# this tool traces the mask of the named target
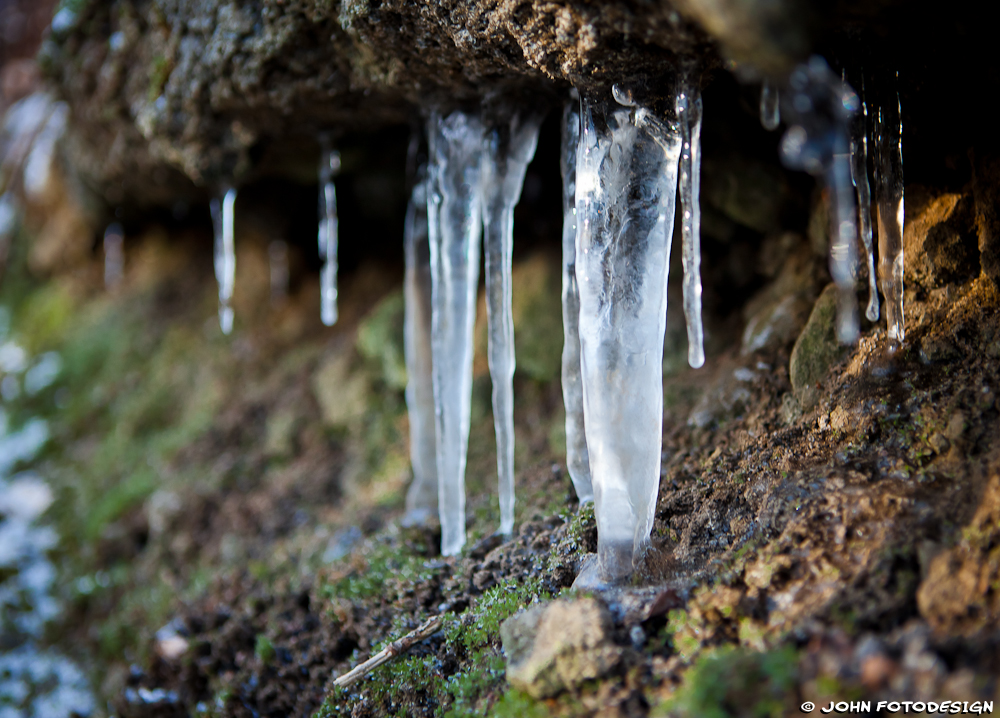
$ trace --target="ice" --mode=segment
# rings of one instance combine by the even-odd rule
[[[477,115],[456,111],[445,117],[433,112],[428,124],[429,151],[428,222],[432,284],[432,352],[439,510],[442,532],[442,554],[456,555],[465,543],[465,495],[464,478],[467,455],[471,405],[473,338],[480,256],[482,125]]]
[[[438,481],[435,434],[435,411],[433,386],[431,329],[432,323],[432,284],[428,235],[427,194],[427,166],[418,168],[406,216],[404,230],[405,275],[404,282],[405,309],[404,326],[404,342],[407,373],[406,401],[408,409],[410,434],[410,452],[413,471],[413,481],[407,493],[405,522],[413,524],[423,524],[438,512]]]
[[[103,248],[105,260],[104,269],[104,280],[106,289],[111,290],[117,287],[121,282],[123,275],[124,255],[123,251],[124,233],[121,224],[114,222],[107,227],[103,239]]]
[[[327,326],[333,326],[338,320],[337,293],[338,251],[338,222],[336,194],[333,178],[340,171],[340,153],[330,148],[329,139],[325,136],[321,136],[321,155],[319,171],[320,197],[320,216],[318,233],[319,255],[324,262],[321,272],[321,320]]]
[[[878,320],[880,310],[874,260],[873,236],[870,210],[871,204],[870,189],[867,172],[867,104],[862,100],[860,110],[855,114],[852,124],[851,138],[852,176],[855,185],[858,203],[859,233],[865,249],[869,282],[869,300],[866,310],[866,317],[873,322]]]
[[[874,138],[876,149],[875,165],[877,217],[879,241],[879,280],[884,297],[888,338],[892,345],[903,343],[905,336],[903,305],[903,270],[904,186],[901,147],[901,114],[898,96],[894,90],[882,94],[890,99],[880,103],[875,126]]]
[[[617,102],[585,95],[581,103],[581,137],[578,147],[576,179],[577,236],[576,273],[580,295],[580,331],[585,427],[593,483],[598,536],[597,566],[577,577],[578,585],[619,582],[629,577],[648,544],[659,481],[662,417],[662,359],[666,312],[666,291],[681,140],[679,130],[636,102],[631,93],[615,92]]]
[[[579,324],[580,298],[576,275],[576,172],[577,148],[580,137],[580,104],[577,98],[567,102],[563,114],[561,152],[561,165],[563,181],[563,206],[564,212],[562,246],[563,257],[562,276],[562,308],[564,335],[561,377],[566,419],[567,468],[581,504],[593,500],[593,490],[585,432],[581,370]]]
[[[798,66],[791,74],[783,103],[786,120],[790,125],[781,142],[781,158],[788,167],[804,170],[822,179],[830,196],[830,272],[839,290],[837,335],[840,342],[846,344],[854,343],[858,336],[857,300],[854,291],[857,231],[852,177],[849,129],[852,116],[859,109],[859,100],[853,89],[833,74],[823,58],[814,55],[807,63]]]
[[[682,218],[683,307],[686,320],[688,340],[688,360],[691,367],[698,368],[704,364],[704,336],[702,318],[702,288],[700,272],[701,259],[700,244],[700,211],[699,198],[700,176],[700,138],[702,114],[702,103],[699,88],[686,78],[676,97],[676,110],[682,141],[679,171],[679,190]]]
[[[233,215],[236,205],[236,190],[230,187],[223,194],[221,200],[213,199],[210,207],[212,211],[212,223],[215,228],[215,279],[219,284],[219,324],[224,335],[233,332],[233,285],[236,279],[236,251],[233,245]]]
[[[760,102],[760,117],[762,126],[769,131],[773,131],[779,126],[781,118],[780,113],[780,96],[779,89],[771,79],[765,79],[762,84]]]
[[[514,464],[513,377],[515,366],[514,333],[511,305],[511,277],[514,207],[520,197],[527,166],[535,154],[541,116],[535,113],[515,111],[503,118],[492,117],[483,137],[482,168],[481,178],[482,188],[488,331],[488,356],[492,385],[492,400],[496,438],[501,522],[500,532],[510,536],[514,526]]]

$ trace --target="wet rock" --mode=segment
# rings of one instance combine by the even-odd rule
[[[780,272],[775,280],[748,302],[744,311],[746,325],[742,339],[741,353],[745,355],[758,351],[766,351],[787,345],[800,332],[808,317],[819,288],[819,280],[816,262],[810,252],[800,244],[797,251],[786,258],[781,264]]]
[[[1000,285],[1000,158],[984,156],[976,160],[973,186],[974,190],[975,221],[978,232],[979,260],[983,273],[996,284]]]
[[[904,246],[905,270],[907,278],[927,287],[941,286],[950,282],[963,281],[977,276],[980,268],[972,195],[946,192],[935,196],[928,190],[918,186],[907,191],[905,212],[907,220],[904,232]]]
[[[835,323],[837,299],[837,288],[831,283],[823,291],[815,303],[806,325],[796,341],[790,358],[789,373],[795,396],[804,409],[808,409],[815,405],[819,395],[816,385],[826,377],[830,367],[844,355],[846,349],[838,343],[835,332]]]
[[[572,688],[607,673],[620,659],[620,650],[610,642],[611,617],[598,601],[589,598],[578,600],[558,600],[548,604],[534,606],[505,621],[501,626],[503,648],[508,660],[507,677],[511,684],[537,698],[552,696],[563,690]]]

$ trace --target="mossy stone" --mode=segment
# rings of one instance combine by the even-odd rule
[[[790,358],[789,375],[796,398],[804,409],[812,408],[819,399],[819,391],[816,385],[824,378],[832,365],[844,355],[845,349],[837,340],[835,327],[837,308],[837,288],[832,283],[826,286],[814,305],[806,325],[796,341]]]

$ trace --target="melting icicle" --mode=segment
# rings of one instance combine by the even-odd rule
[[[482,184],[485,262],[489,343],[488,356],[492,385],[492,399],[496,438],[501,522],[500,532],[510,536],[514,526],[514,438],[513,415],[513,376],[515,368],[514,332],[511,308],[511,274],[514,208],[520,197],[527,166],[535,154],[541,117],[536,114],[515,112],[509,119],[498,121],[486,131],[483,137]]]
[[[288,244],[283,240],[272,240],[268,246],[269,270],[271,301],[273,305],[280,303],[288,295],[289,277]]]
[[[891,345],[902,343],[905,337],[903,306],[903,270],[904,189],[901,144],[901,114],[898,95],[893,91],[891,100],[882,102],[877,115],[875,131],[876,155],[876,194],[879,243],[879,279],[885,302],[888,339]]]
[[[866,317],[873,322],[878,320],[880,311],[874,259],[873,236],[870,207],[871,203],[870,189],[867,172],[867,105],[862,101],[860,110],[855,114],[852,124],[851,144],[852,166],[852,178],[855,185],[858,203],[859,231],[865,250],[867,263],[869,283],[869,300],[866,310]]]
[[[220,325],[224,334],[230,334],[233,326],[234,315],[231,303],[234,288],[235,270],[234,231],[234,208],[237,192],[234,188],[228,188],[224,193],[222,199],[213,199],[210,205],[215,235],[214,261],[216,277],[219,288],[219,311]]]
[[[338,221],[336,195],[333,179],[340,169],[340,153],[329,147],[329,139],[325,135],[321,137],[321,158],[319,171],[320,197],[320,218],[318,236],[320,258],[325,261],[321,270],[321,320],[327,326],[333,326],[338,320],[337,293],[338,253]]]
[[[471,405],[473,338],[480,256],[482,127],[478,116],[457,111],[445,117],[433,112],[428,127],[430,166],[427,207],[432,280],[432,352],[438,480],[438,501],[442,532],[442,554],[456,555],[465,543],[465,494],[464,479],[467,455]]]
[[[113,222],[106,229],[103,239],[103,249],[105,258],[104,269],[104,281],[106,289],[111,290],[115,289],[121,282],[123,275],[124,256],[123,252],[124,232],[121,224]]]
[[[688,359],[690,367],[699,368],[704,364],[704,336],[702,318],[702,288],[700,272],[701,257],[700,246],[700,210],[699,197],[700,175],[700,138],[702,114],[702,102],[699,89],[686,78],[676,99],[676,110],[681,132],[682,142],[679,170],[680,196],[682,217],[683,306],[686,320],[688,340]]]
[[[598,534],[597,566],[579,575],[578,586],[624,581],[648,544],[659,481],[662,417],[662,359],[666,312],[666,292],[681,140],[677,129],[654,116],[648,109],[634,103],[626,106],[583,96],[581,107],[581,137],[578,148],[576,180],[577,234],[576,271],[580,294],[580,330],[585,426],[593,483]]]
[[[851,169],[849,123],[859,104],[856,93],[832,73],[824,60],[814,56],[808,63],[798,66],[791,75],[784,109],[791,126],[782,139],[781,152],[783,162],[791,168],[804,170],[822,178],[829,193],[831,205],[830,270],[840,293],[837,320],[838,341],[847,344],[855,342],[858,336],[857,302],[854,289],[857,250],[856,245],[857,232]]]
[[[760,102],[760,117],[762,126],[768,131],[772,131],[776,129],[780,123],[780,93],[773,81],[769,79],[765,79],[762,84]]]
[[[580,298],[576,275],[576,171],[577,151],[580,135],[579,98],[566,103],[563,115],[561,153],[564,215],[562,245],[563,256],[562,277],[562,307],[564,334],[561,377],[566,419],[567,467],[581,505],[594,499],[585,432],[581,370],[579,323],[580,319]]]
[[[407,495],[405,524],[423,524],[438,511],[438,481],[435,434],[435,413],[432,366],[432,281],[428,238],[427,167],[422,165],[418,171],[407,210],[404,229],[405,278],[404,283],[405,307],[404,340],[407,375],[406,400],[409,414],[411,463],[413,468],[413,480]]]

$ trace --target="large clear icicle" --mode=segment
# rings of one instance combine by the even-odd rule
[[[807,63],[799,66],[791,73],[783,108],[790,127],[782,139],[781,148],[782,159],[788,167],[807,171],[823,180],[830,197],[830,270],[840,294],[837,318],[837,335],[840,342],[847,344],[855,342],[858,336],[857,300],[854,290],[857,250],[857,232],[853,185],[851,177],[850,122],[859,105],[857,94],[832,72],[821,57],[815,56]]]
[[[860,109],[854,116],[851,128],[852,179],[855,185],[858,203],[859,233],[865,250],[869,282],[869,300],[866,310],[866,317],[873,322],[878,320],[880,311],[874,258],[873,235],[871,217],[871,198],[867,170],[867,105],[863,100]]]
[[[762,84],[760,102],[760,117],[762,126],[769,131],[773,131],[779,126],[781,118],[780,113],[780,97],[779,90],[775,83],[769,79],[765,79]]]
[[[231,305],[234,287],[235,273],[234,226],[234,209],[237,192],[235,188],[227,188],[221,199],[213,199],[210,204],[215,236],[214,247],[214,260],[215,272],[219,290],[219,316],[221,328],[224,334],[230,334],[233,327],[234,313]]]
[[[404,323],[404,343],[407,372],[406,398],[410,430],[410,452],[414,478],[407,495],[405,523],[421,525],[438,512],[438,480],[435,433],[435,412],[432,365],[432,285],[429,241],[428,243],[427,166],[418,169],[406,215],[404,229],[405,276],[404,281],[405,310]]]
[[[563,114],[561,149],[561,165],[563,181],[563,205],[564,213],[562,243],[562,308],[564,335],[561,376],[566,418],[567,467],[581,505],[594,499],[585,431],[581,371],[579,324],[580,318],[580,297],[576,274],[576,174],[577,148],[580,137],[580,99],[573,99],[566,104]]]
[[[470,422],[474,323],[480,258],[482,125],[477,115],[456,111],[445,117],[433,112],[428,127],[430,166],[427,207],[432,280],[432,350],[439,511],[442,531],[442,554],[456,555],[465,543],[465,473]]]
[[[510,536],[514,526],[514,462],[513,377],[515,366],[514,333],[511,305],[511,281],[514,208],[520,197],[527,166],[535,154],[541,116],[526,112],[515,112],[507,119],[492,122],[483,135],[482,187],[488,330],[488,358],[492,384],[492,399],[497,447],[497,457],[501,522],[500,532]]]
[[[614,92],[618,104],[584,95],[581,106],[581,137],[578,148],[576,180],[577,231],[576,272],[580,295],[580,330],[585,426],[593,484],[598,535],[597,565],[577,578],[578,585],[620,582],[628,577],[648,544],[659,482],[662,420],[662,359],[666,313],[667,285],[681,139],[678,130],[635,102],[630,93]]]
[[[325,135],[321,139],[321,155],[319,171],[320,199],[320,217],[318,233],[319,254],[324,263],[321,269],[321,320],[327,326],[333,326],[338,320],[337,289],[338,259],[338,237],[339,233],[336,194],[333,179],[339,171],[341,162],[339,152],[330,148],[329,139]]]
[[[107,227],[103,237],[103,250],[105,259],[104,268],[104,281],[106,289],[113,290],[122,282],[124,266],[124,253],[123,249],[124,237],[124,231],[121,224],[117,222],[113,222]]]
[[[875,133],[876,155],[876,196],[879,243],[879,276],[881,289],[884,296],[888,338],[891,344],[903,343],[905,336],[903,305],[903,275],[904,267],[903,244],[904,214],[904,189],[901,144],[901,114],[898,96],[894,90],[887,101],[881,102],[877,115]]]
[[[688,341],[688,359],[690,367],[699,368],[704,364],[704,335],[702,317],[702,287],[700,271],[701,260],[700,243],[700,138],[702,114],[702,102],[699,89],[686,78],[676,98],[676,111],[681,133],[682,143],[679,167],[679,190],[682,218],[683,307],[686,320]]]

